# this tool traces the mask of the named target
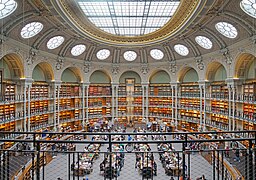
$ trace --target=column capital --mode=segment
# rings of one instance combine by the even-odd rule
[[[119,82],[111,82],[111,85],[114,86],[119,86]]]
[[[198,83],[199,87],[206,87],[210,85],[210,82],[206,80],[199,80]]]
[[[61,80],[52,80],[51,83],[51,85],[56,87],[61,86],[62,82]]]
[[[83,87],[89,86],[90,84],[90,82],[80,82],[80,85]]]
[[[147,82],[141,82],[141,85],[143,86],[147,86],[151,83]]]
[[[170,84],[172,87],[176,87],[180,85],[180,82],[170,82]]]
[[[227,83],[228,87],[234,87],[238,85],[241,85],[243,81],[242,79],[236,78],[228,78],[224,81]]]
[[[20,78],[20,80],[24,86],[31,86],[34,81],[32,78]]]

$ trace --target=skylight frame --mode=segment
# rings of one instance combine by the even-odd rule
[[[185,45],[181,44],[176,44],[175,46],[174,44],[174,49],[179,55],[183,56],[187,56],[189,54],[189,50]]]
[[[106,49],[102,49],[100,50],[96,53],[96,57],[100,60],[104,60],[108,58],[110,55],[110,50]]]
[[[127,1],[117,0],[114,1],[110,0],[103,1],[83,0],[76,0],[78,5],[87,18],[96,26],[105,32],[120,36],[125,36],[132,37],[139,36],[151,33],[163,27],[171,18],[174,14],[178,8],[180,4],[180,0],[168,1],[169,0],[148,1],[150,0],[142,1],[135,1],[131,0]],[[126,19],[129,18],[129,21]]]
[[[223,21],[216,23],[215,27],[218,32],[220,33],[224,36],[228,38],[233,39],[237,37],[238,33],[237,29],[230,23]]]
[[[0,6],[5,6],[1,8],[3,9],[0,9],[0,19],[2,19],[12,14],[17,8],[17,2],[14,0],[2,0],[0,4]]]
[[[51,50],[58,48],[64,41],[66,39],[62,36],[56,36],[52,37],[52,38],[48,40],[47,44],[47,48]]]
[[[240,3],[240,7],[245,13],[254,18],[256,18],[256,0],[242,0]]]
[[[210,49],[214,46],[213,45],[212,41],[208,38],[204,36],[197,36],[196,35],[195,40],[197,43],[198,44],[203,48],[206,49]]]
[[[37,21],[33,22],[32,22],[25,25],[21,30],[20,34],[22,38],[26,39],[31,38],[35,36],[42,31],[42,30],[44,26],[41,22],[35,22]]]
[[[153,59],[158,60],[160,60],[164,58],[164,54],[163,51],[162,51],[158,49],[153,49],[151,50],[150,51],[150,55]]]
[[[136,60],[137,56],[137,53],[134,51],[130,51],[132,50],[124,52],[123,56],[125,60],[130,62]]]
[[[78,56],[82,54],[82,52],[83,54],[86,49],[86,46],[83,44],[77,44],[79,45],[75,45],[71,50],[71,54],[74,56]]]

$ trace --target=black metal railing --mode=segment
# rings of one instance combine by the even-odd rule
[[[2,132],[2,134],[11,138],[0,139],[1,143],[14,143],[13,149],[0,149],[0,179],[49,179],[82,179],[80,178],[97,179],[168,179],[172,178],[177,179],[196,179],[204,175],[208,179],[236,179],[238,178],[251,180],[256,179],[256,158],[255,153],[256,131],[233,131],[231,132],[202,132],[190,133],[180,132],[176,133],[158,132],[144,132],[134,133],[130,132],[116,133],[94,132],[95,133],[81,132],[70,132],[66,133],[50,132],[37,133],[35,132]],[[21,139],[15,139],[10,137],[24,137]]]

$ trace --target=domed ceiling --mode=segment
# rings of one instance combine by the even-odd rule
[[[0,14],[1,42],[11,43],[16,46],[29,48],[32,53],[43,52],[62,58],[68,58],[77,62],[92,62],[100,64],[105,63],[119,64],[120,63],[133,63],[144,64],[155,63],[172,65],[180,60],[192,58],[202,61],[202,55],[209,54],[213,52],[220,52],[224,54],[228,51],[228,47],[246,39],[250,39],[255,42],[256,26],[256,0],[147,0],[143,1],[139,0],[35,0],[0,0]]]
[[[116,1],[108,0],[100,1],[84,0],[56,0],[51,2],[55,9],[63,19],[81,35],[85,37],[88,37],[98,42],[114,45],[143,45],[161,42],[161,41],[169,39],[178,33],[181,33],[194,19],[202,10],[206,2],[205,0],[182,0],[184,1],[176,0],[153,1],[151,0],[142,1],[132,0],[114,0]]]

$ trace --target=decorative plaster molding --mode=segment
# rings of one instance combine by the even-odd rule
[[[198,69],[200,70],[204,70],[205,65],[204,64],[202,57],[203,56],[199,56],[195,57],[195,58],[197,65]]]
[[[63,68],[64,61],[64,57],[58,56],[57,59],[56,66],[56,70],[59,70]]]

